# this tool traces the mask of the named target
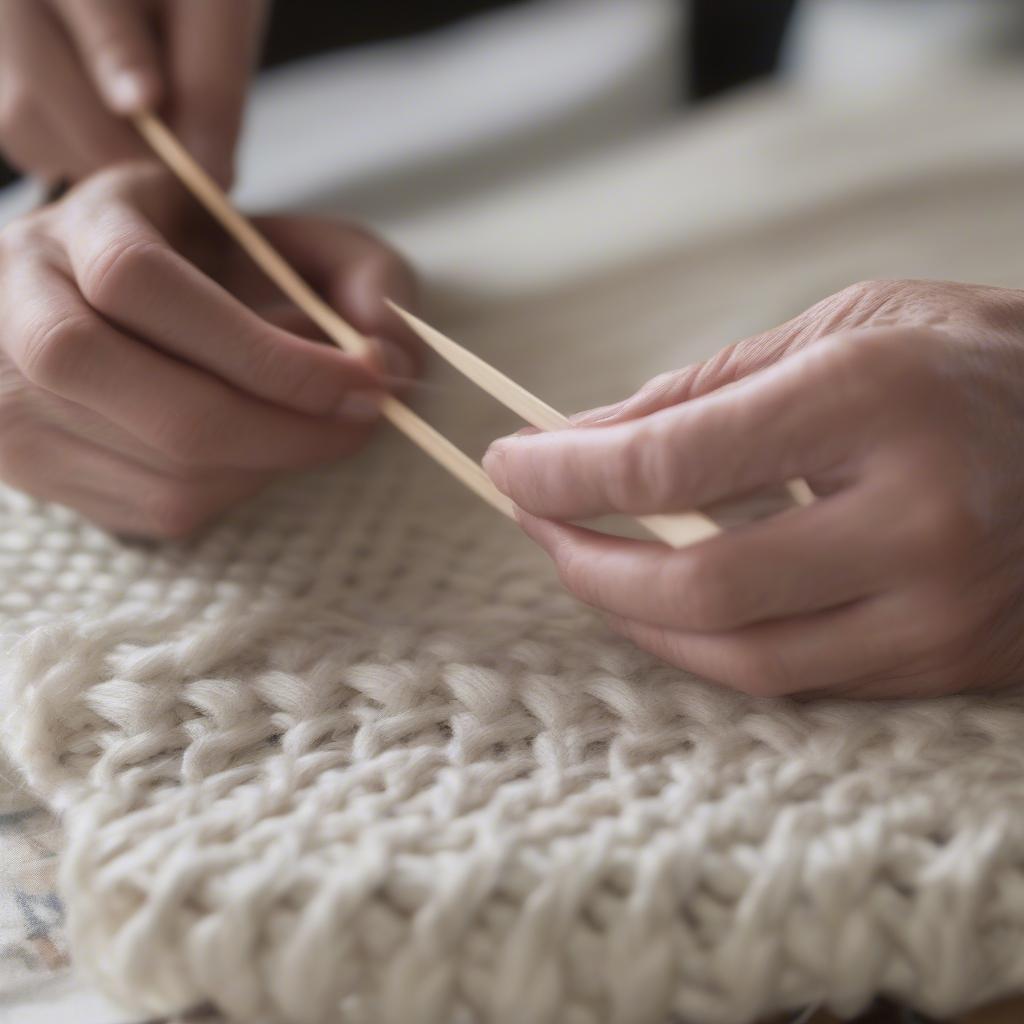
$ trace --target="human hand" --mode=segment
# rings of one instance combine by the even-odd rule
[[[15,166],[48,180],[80,180],[99,167],[144,154],[144,145],[123,116],[159,107],[188,149],[225,186],[233,175],[233,157],[249,80],[261,39],[267,0],[0,0],[0,148]]]
[[[647,650],[687,670],[761,697],[826,691],[869,697],[919,696],[1004,686],[1024,679],[1024,292],[941,282],[883,281],[849,287],[781,327],[731,346],[706,362],[658,377],[624,402],[579,417],[575,429],[501,439],[490,448],[484,464],[497,486],[519,506],[525,531],[551,555],[568,590],[606,613],[613,627]],[[707,506],[797,477],[806,478],[820,500],[744,526],[682,550],[598,534],[566,523],[610,512],[659,513]]]
[[[164,171],[153,164],[124,164],[93,177],[61,201],[8,225],[0,238],[0,480],[36,496],[71,506],[108,529],[135,535],[176,536],[188,534],[284,472],[333,460],[356,450],[368,436],[385,381],[372,364],[301,336],[318,333]],[[413,281],[407,266],[381,242],[354,228],[312,218],[272,217],[257,222],[290,262],[362,333],[380,339],[378,357],[392,374],[406,379],[417,370],[418,348],[383,300],[412,301]]]

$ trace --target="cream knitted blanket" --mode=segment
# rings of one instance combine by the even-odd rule
[[[696,681],[634,650],[563,594],[541,556],[518,534],[395,436],[384,436],[353,463],[280,486],[191,544],[124,545],[69,514],[3,491],[0,509],[3,735],[8,753],[66,823],[62,882],[78,964],[123,1002],[155,1014],[211,1002],[238,1020],[308,1024],[593,1024],[744,1023],[774,1010],[822,1001],[845,1013],[885,991],[939,1013],[1024,988],[1024,695],[880,704],[757,702]],[[706,208],[694,203],[692,228],[655,259],[544,297],[450,314],[444,326],[565,409],[598,403],[743,331],[769,324],[858,276],[929,275],[1001,281],[1024,280],[1024,142],[1007,152],[994,128],[965,151],[936,144],[909,174],[815,194],[796,128],[775,123],[776,155],[746,173],[778,184],[774,213],[745,213],[746,230],[697,231]],[[444,431],[477,448],[511,423],[444,376],[423,406]],[[674,165],[682,196],[700,156],[684,136],[654,148]],[[806,138],[828,138],[825,121]]]

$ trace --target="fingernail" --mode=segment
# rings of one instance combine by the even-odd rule
[[[110,72],[105,76],[106,89],[108,101],[117,112],[124,114],[137,112],[145,106],[147,98],[147,91],[145,83],[139,75],[131,70],[118,69]]]
[[[336,412],[339,418],[353,422],[363,423],[372,422],[380,416],[380,397],[376,393],[367,391],[350,391],[342,400],[337,407]]]
[[[484,456],[482,462],[483,468],[499,491],[505,494],[508,493],[506,458],[507,450],[507,443],[504,438],[491,444]]]

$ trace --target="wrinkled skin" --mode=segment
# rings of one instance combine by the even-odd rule
[[[126,164],[96,175],[57,202],[7,226],[0,238],[0,480],[37,497],[68,505],[110,530],[138,536],[179,537],[193,532],[283,473],[336,460],[362,446],[377,416],[380,396],[397,377],[406,379],[416,371],[420,353],[384,302],[387,296],[405,304],[412,300],[412,273],[394,252],[361,230],[326,220],[295,217],[262,218],[258,223],[289,260],[362,332],[377,339],[374,356],[361,360],[311,340],[317,333],[164,170],[152,164]]]
[[[668,662],[752,694],[764,696],[829,692],[869,697],[939,695],[971,688],[1000,688],[1024,681],[1024,292],[943,282],[879,281],[849,287],[779,328],[736,344],[703,363],[660,376],[622,403],[579,416],[575,429],[501,439],[484,462],[496,484],[519,505],[521,526],[550,554],[570,592],[606,613],[615,629]],[[568,523],[607,512],[656,513],[699,507],[803,476],[819,499],[674,553],[657,544],[606,537]]]
[[[249,81],[260,47],[266,0],[58,0],[0,0],[0,150],[19,169],[47,180],[79,180],[108,164],[145,155],[145,146],[123,117],[147,108],[160,111],[193,154],[224,185],[232,178],[234,157]]]

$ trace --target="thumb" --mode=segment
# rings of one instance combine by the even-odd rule
[[[163,89],[158,55],[152,29],[147,23],[144,5],[135,3],[112,3],[107,0],[56,0],[56,6],[77,49],[83,64],[108,108],[116,114],[131,114],[160,103]]]
[[[866,425],[876,424],[878,403],[889,400],[881,379],[904,380],[907,374],[898,358],[902,348],[887,334],[850,333],[833,337],[832,342],[778,363],[702,397],[654,412],[648,417],[578,429],[559,430],[499,439],[490,446],[482,464],[498,488],[518,506],[537,517],[574,521],[612,513],[644,515],[703,508],[848,463],[875,441],[875,435]]]

